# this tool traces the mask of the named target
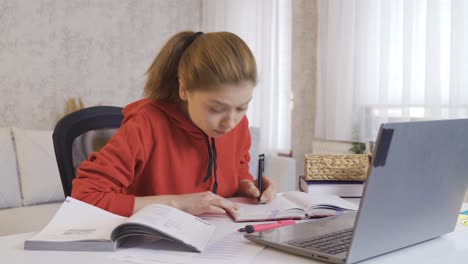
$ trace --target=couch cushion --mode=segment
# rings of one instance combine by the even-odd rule
[[[52,138],[52,131],[42,130],[32,130],[13,128],[13,136],[16,148],[19,175],[21,188],[23,199],[23,205],[28,205],[59,201],[64,201],[64,196],[59,173],[55,157]]]
[[[16,161],[16,156],[14,147],[10,128],[0,128],[0,176],[1,180],[0,189],[0,208],[16,207],[21,206],[21,196],[19,183],[18,172]]]

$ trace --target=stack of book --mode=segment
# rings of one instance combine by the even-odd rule
[[[342,197],[361,197],[363,192],[364,184],[368,171],[371,158],[369,154],[306,154],[305,159],[304,176],[300,178],[299,186],[302,191],[313,194],[328,195],[336,195]]]
[[[336,195],[343,198],[361,198],[362,194],[365,183],[364,181],[344,181],[322,180],[305,180],[302,175],[299,180],[299,189],[304,192],[313,194],[322,195]]]

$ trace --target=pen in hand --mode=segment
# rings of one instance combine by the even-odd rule
[[[259,156],[258,165],[258,175],[257,179],[258,187],[260,194],[258,198],[258,202],[260,205],[261,201],[261,198],[263,190],[263,182],[264,164],[265,156],[264,154],[260,154]]]

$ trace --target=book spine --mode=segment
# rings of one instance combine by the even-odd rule
[[[301,176],[299,183],[299,189],[304,192],[317,194],[336,195],[345,198],[350,197],[361,197],[364,185],[364,182],[360,181],[308,181],[304,180]]]

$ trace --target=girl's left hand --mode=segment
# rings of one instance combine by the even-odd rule
[[[257,180],[255,180],[255,183],[249,180],[243,180],[239,182],[238,195],[241,196],[256,198],[258,199],[260,195],[260,190],[259,192]],[[273,200],[276,194],[276,187],[274,183],[269,177],[265,176],[263,176],[263,191],[260,198],[261,203],[267,203]]]

